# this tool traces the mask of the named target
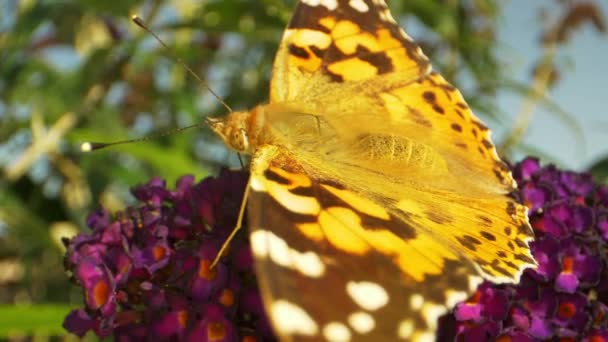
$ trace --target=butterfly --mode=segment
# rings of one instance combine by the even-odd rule
[[[517,188],[508,168],[500,159],[490,138],[490,130],[473,114],[459,91],[431,68],[430,63],[417,44],[395,22],[384,0],[302,0],[297,4],[274,61],[269,103],[207,122],[232,150],[251,154],[250,178],[246,195],[250,239],[263,300],[276,333],[284,340],[434,340],[438,318],[473,292],[482,279],[506,283],[517,283],[524,269],[536,266],[528,245],[533,236],[525,208],[509,195]]]

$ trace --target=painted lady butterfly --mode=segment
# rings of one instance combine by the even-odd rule
[[[456,303],[467,298],[483,278],[498,282],[517,282],[524,269],[536,265],[528,246],[533,237],[525,208],[509,196],[516,186],[506,165],[499,158],[490,139],[490,132],[471,111],[458,90],[433,71],[425,54],[395,22],[384,0],[301,0],[285,32],[274,65],[269,103],[245,112],[234,112],[224,119],[209,119],[209,124],[233,150],[253,154],[247,200],[251,242],[264,301],[276,332],[285,340],[433,340],[438,318]]]

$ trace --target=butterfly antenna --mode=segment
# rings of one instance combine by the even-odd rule
[[[138,142],[151,140],[170,135],[178,133],[189,129],[196,128],[200,128],[206,126],[205,122],[192,125],[178,128],[170,130],[157,134],[153,134],[145,137],[127,140],[124,140],[107,143],[99,142],[85,142],[81,144],[80,148],[82,152],[89,152],[101,149],[112,146]]]
[[[178,56],[165,44],[163,40],[159,37],[150,29],[146,25],[141,18],[136,15],[132,15],[132,21],[151,35],[158,41],[165,50],[168,53],[181,65],[186,69],[188,73],[192,76],[212,94],[229,112],[233,111],[229,105],[215,92],[212,89],[208,84],[208,83],[203,80]]]

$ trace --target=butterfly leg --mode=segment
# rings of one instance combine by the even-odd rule
[[[245,166],[242,159],[241,153],[237,152],[237,156],[242,170],[243,169],[244,171],[245,167]]]
[[[228,237],[224,242],[218,253],[212,263],[209,269],[213,269],[217,264],[226,251],[231,242],[234,238],[242,226],[242,223],[249,193],[250,187],[249,180],[245,189],[240,208],[239,213],[236,224],[231,233]]]

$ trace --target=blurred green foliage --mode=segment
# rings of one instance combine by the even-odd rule
[[[207,129],[197,129],[87,154],[78,151],[82,141],[112,141],[143,136],[201,122],[205,116],[225,114],[226,110],[165,50],[148,34],[129,21],[130,15],[137,14],[170,46],[171,51],[199,75],[233,108],[246,108],[266,100],[272,60],[293,5],[292,1],[204,0],[176,1],[152,0],[8,1],[0,3],[0,166],[3,170],[0,186],[0,303],[8,305],[50,303],[60,305],[48,307],[0,308],[0,336],[7,336],[15,328],[32,333],[32,326],[55,335],[68,305],[80,306],[83,298],[63,274],[61,236],[71,236],[84,227],[85,214],[102,204],[112,211],[122,208],[129,201],[128,188],[155,175],[163,177],[172,184],[182,174],[194,174],[200,179],[223,165],[238,165],[235,155],[229,153]],[[493,102],[496,92],[508,87],[524,95],[530,88],[510,81],[499,55],[494,31],[502,11],[497,0],[446,1],[410,0],[390,2],[394,16],[408,28],[441,72],[463,90],[465,96],[481,117],[492,119],[491,126],[507,124]],[[29,317],[24,320],[4,320],[7,315]],[[561,5],[548,1],[556,12],[563,11]],[[31,319],[37,310],[39,319]]]
[[[68,305],[52,305],[36,304],[38,305],[10,306],[0,306],[0,317],[2,317],[2,324],[0,324],[0,336],[8,336],[31,335],[35,336],[64,335],[65,331],[61,328],[63,317],[69,313],[70,309]]]

